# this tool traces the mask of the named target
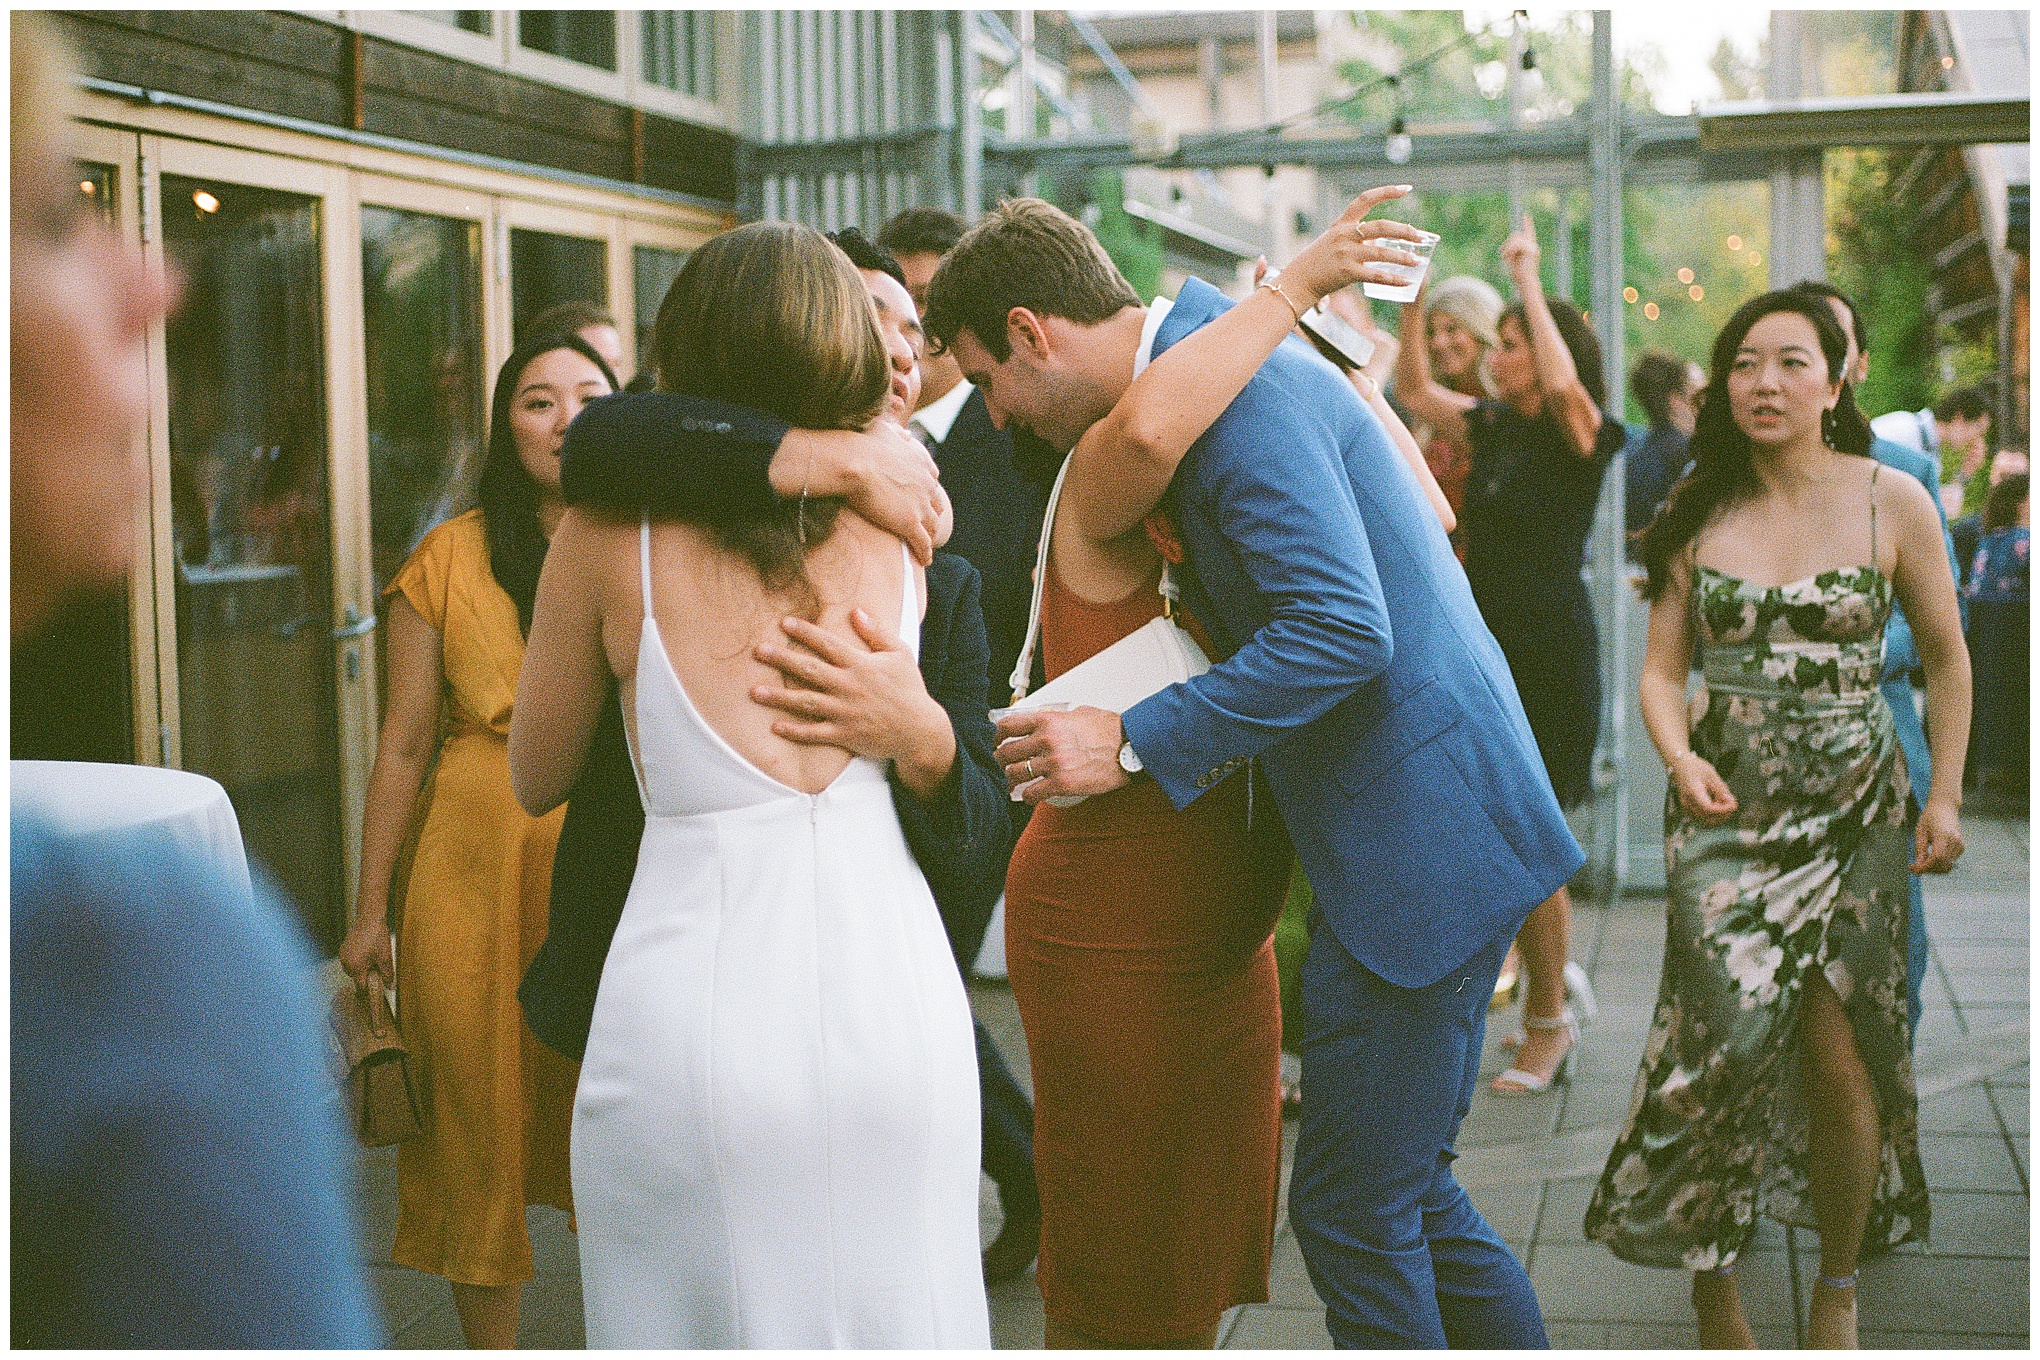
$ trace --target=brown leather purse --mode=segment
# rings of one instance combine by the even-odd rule
[[[330,1017],[344,1072],[342,1082],[356,1135],[363,1146],[378,1147],[401,1143],[423,1131],[422,1108],[411,1073],[409,1056],[392,1015],[384,988],[376,984],[363,991],[345,981],[333,996]]]

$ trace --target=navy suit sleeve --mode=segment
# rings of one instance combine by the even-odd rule
[[[730,513],[761,513],[777,502],[768,477],[771,459],[790,426],[756,410],[710,399],[667,392],[621,393],[591,402],[569,427],[562,450],[562,492],[567,504],[634,516],[645,511],[666,518],[694,520]]]
[[[1349,438],[1380,440],[1389,459],[1396,456],[1385,432],[1344,385],[1344,410],[1329,382],[1297,367],[1293,355],[1282,373],[1265,368],[1200,441],[1192,455],[1197,497],[1212,504],[1216,527],[1264,604],[1268,619],[1232,656],[1202,676],[1165,689],[1123,714],[1124,730],[1135,751],[1176,807],[1183,808],[1243,761],[1315,720],[1387,667],[1394,653],[1390,619],[1368,537],[1346,474],[1339,425]]]
[[[310,976],[314,961],[284,907],[261,886],[252,897],[177,845],[146,835],[90,852],[32,833],[26,854],[17,822],[12,923],[13,1343],[27,1347],[356,1348],[380,1345],[380,1330],[361,1265],[352,1205],[354,1151],[340,1124]]]
[[[892,774],[894,801],[908,844],[930,885],[961,968],[972,964],[1003,883],[1015,833],[1003,771],[993,755],[994,737],[987,711],[989,649],[981,607],[979,573],[968,563],[949,554],[938,554],[928,573],[931,600],[922,635],[922,670],[930,693],[947,711],[957,738],[958,758],[954,774],[928,803],[924,803]]]
[[[583,770],[571,791],[552,865],[548,933],[519,987],[519,998],[532,1033],[556,1051],[577,1062],[582,1058],[603,965],[633,880],[645,818],[632,766],[616,687],[612,684],[592,738]]]

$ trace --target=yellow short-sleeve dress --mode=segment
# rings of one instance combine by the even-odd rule
[[[439,525],[424,538],[384,594],[401,594],[443,639],[442,745],[436,769],[420,796],[425,809],[398,926],[396,961],[400,1027],[416,1063],[427,1111],[423,1135],[399,1147],[399,1216],[392,1261],[464,1284],[501,1287],[534,1277],[524,1211],[528,1203],[571,1208],[568,1144],[576,1067],[536,1041],[523,1021],[515,990],[546,932],[551,865],[564,811],[533,819],[514,799],[506,743],[525,645],[515,605],[491,573],[482,512],[476,509]]]

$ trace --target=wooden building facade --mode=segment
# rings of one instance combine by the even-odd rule
[[[141,251],[182,278],[182,306],[149,339],[152,412],[137,456],[147,461],[150,493],[134,525],[137,567],[119,598],[84,602],[48,645],[14,658],[13,755],[158,763],[207,773],[228,788],[251,856],[288,889],[315,940],[331,949],[348,918],[360,844],[361,809],[379,722],[380,592],[427,529],[473,503],[492,385],[524,319],[559,300],[594,300],[614,313],[627,354],[641,353],[663,292],[693,246],[737,221],[737,15],[666,11],[448,11],[447,22],[390,12],[162,11],[75,11],[59,16],[82,69],[79,192]]]

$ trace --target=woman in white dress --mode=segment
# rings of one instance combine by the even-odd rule
[[[787,504],[733,504],[711,522],[609,521],[570,509],[555,535],[540,588],[511,736],[512,776],[527,808],[550,809],[570,789],[612,675],[619,685],[647,816],[636,875],[602,975],[576,1101],[571,1150],[588,1340],[593,1347],[987,1348],[990,1334],[978,1255],[978,1087],[969,1008],[929,890],[906,845],[880,763],[778,737],[755,692],[784,682],[754,654],[785,639],[780,620],[798,614],[843,634],[855,609],[917,640],[924,588],[903,543],[836,502],[804,498]],[[891,373],[873,307],[849,260],[813,230],[791,224],[750,224],[710,241],[693,254],[661,306],[656,345],[661,387],[751,405],[808,428],[863,428],[884,409]]]

